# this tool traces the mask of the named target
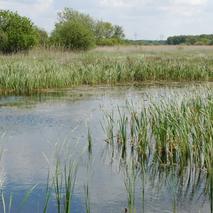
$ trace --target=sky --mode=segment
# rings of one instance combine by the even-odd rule
[[[156,40],[161,39],[165,39],[169,36],[173,35],[194,34],[212,34],[213,32],[212,24],[213,20],[213,0],[0,0],[0,9],[7,9],[16,11],[21,15],[29,17],[37,25],[50,33],[52,31],[57,20],[57,13],[65,7],[69,7],[88,14],[97,19],[100,19],[104,21],[109,21],[115,24],[121,25],[123,28],[127,38],[132,39],[151,39]]]

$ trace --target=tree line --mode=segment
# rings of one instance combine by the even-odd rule
[[[20,16],[17,12],[13,12],[8,10],[0,10],[0,51],[4,53],[14,53],[20,51],[26,51],[35,46],[49,47],[51,46],[74,50],[87,50],[96,46],[97,45],[113,45],[122,44],[124,41],[125,35],[122,27],[118,25],[113,25],[112,23],[99,20],[96,20],[92,17],[86,14],[81,13],[75,10],[69,8],[65,8],[62,12],[58,13],[58,20],[53,31],[52,31],[50,35],[44,30],[38,27],[27,17]]]
[[[164,44],[173,45],[177,45],[181,44],[188,45],[213,45],[213,35],[199,35],[195,36],[191,35],[190,36],[184,35],[168,37],[168,39],[164,41],[140,40],[135,41],[125,39],[125,35],[122,27],[118,25],[113,25],[112,23],[94,19],[94,18],[88,15],[66,7],[62,12],[58,13],[58,20],[53,30],[50,35],[44,30],[38,27],[27,17],[20,16],[17,12],[13,12],[8,10],[0,10],[0,52],[7,53],[15,53],[21,51],[26,51],[35,46],[49,47],[53,46],[73,50],[87,50],[96,46],[97,45],[106,45],[106,46],[122,44],[133,45],[160,45]]]
[[[184,35],[168,37],[167,40],[167,44],[170,45],[178,45],[182,44],[189,45],[213,45],[213,34],[209,35],[204,34],[202,35]]]
[[[125,44],[134,45],[140,45],[138,46],[142,45],[144,46],[148,45],[146,46],[153,45],[166,45],[166,40],[127,40],[126,38],[125,43]]]

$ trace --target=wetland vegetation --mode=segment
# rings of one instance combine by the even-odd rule
[[[0,130],[5,136],[0,138],[3,148],[0,173],[1,201],[0,211],[5,212],[51,212],[65,213],[74,212],[126,212],[208,212],[213,213],[213,95],[212,91],[213,69],[213,46],[173,46],[168,45],[150,46],[132,45],[126,41],[122,27],[98,20],[74,10],[66,8],[57,15],[59,19],[50,36],[44,31],[35,26],[30,20],[13,12],[0,10]],[[212,44],[212,35],[194,37],[182,36],[168,38],[168,44]]]
[[[105,130],[107,137],[106,141],[111,147],[112,158],[119,159],[121,164],[127,168],[126,176],[127,180],[128,203],[130,212],[135,212],[135,181],[138,170],[143,179],[147,174],[155,182],[157,178],[157,184],[165,186],[166,181],[174,181],[176,185],[171,186],[174,191],[174,207],[173,212],[176,212],[177,196],[180,201],[182,196],[185,199],[201,196],[206,193],[210,201],[210,212],[213,212],[213,156],[213,142],[212,138],[213,134],[213,104],[212,89],[208,90],[204,90],[203,93],[194,95],[186,93],[184,98],[176,95],[166,100],[160,100],[156,103],[151,101],[147,104],[138,107],[135,103],[127,104],[127,108],[123,113],[118,107],[118,117],[114,119],[114,112],[106,113],[106,126]]]
[[[103,84],[112,85],[130,83],[130,84],[147,82],[148,81],[162,81],[166,82],[173,81],[212,81],[213,77],[213,56],[211,47],[169,47],[165,46],[153,47],[131,47],[101,48],[86,53],[82,52],[78,53],[49,50],[33,50],[27,55],[23,54],[9,55],[0,55],[0,93],[5,94],[28,95],[50,89],[68,88],[83,85],[98,85]]]
[[[39,202],[38,212],[99,212],[97,206],[105,207],[104,212],[109,212],[112,204],[111,210],[118,212],[156,212],[151,206],[160,207],[160,211],[166,209],[170,212],[188,212],[197,210],[201,212],[213,212],[213,177],[212,173],[213,163],[212,159],[213,147],[213,103],[211,83],[208,87],[204,86],[188,87],[190,86],[156,87],[147,86],[138,93],[130,93],[126,98],[117,93],[121,88],[126,94],[127,88],[119,86],[115,95],[108,96],[114,99],[102,107],[93,111],[94,120],[90,117],[89,124],[83,125],[77,132],[72,131],[72,135],[85,136],[77,143],[78,139],[73,138],[61,141],[65,136],[61,136],[56,144],[52,144],[54,153],[52,158],[49,154],[49,148],[45,149],[45,143],[42,146],[45,152],[45,160],[48,164],[42,184],[36,183],[29,189],[25,191],[22,199],[17,203],[15,195],[11,195],[11,190],[3,189],[2,193],[3,211],[7,212],[10,210],[19,209],[26,213],[31,206],[30,201]],[[45,108],[51,110],[50,105],[54,107],[51,117],[68,119],[71,107],[63,110],[68,110],[66,116],[55,114],[57,105],[53,102],[47,105],[42,106],[44,99],[39,104],[43,107],[39,111],[46,121],[39,121],[39,134],[43,135],[40,128],[45,124],[44,134],[53,135],[47,132],[59,124],[50,123],[50,127],[46,126],[52,120],[45,118]],[[109,191],[112,191],[112,196],[113,203],[108,203],[107,195],[103,194],[106,204],[95,202],[98,192],[106,183]],[[23,125],[27,122],[31,130],[28,134],[32,137],[31,121],[38,118],[33,115],[27,115],[29,122],[21,114],[17,121],[21,123],[13,126],[19,129],[16,134],[18,138]],[[7,115],[1,114],[2,126],[12,125],[13,120],[9,119],[7,112],[9,105],[1,110]],[[107,98],[99,94],[95,94],[96,99],[92,100],[97,106]],[[76,100],[79,105],[71,117],[78,112],[83,102]],[[122,202],[113,196],[122,193]],[[71,100],[67,99],[67,106],[76,105]],[[106,167],[113,171],[112,175],[105,173]],[[113,181],[115,177],[118,181],[113,191]],[[19,109],[13,113],[22,113],[25,109]],[[76,198],[81,190],[81,202]],[[68,121],[64,120],[60,123],[68,125]],[[86,116],[81,114],[84,124]],[[40,199],[34,197],[38,192]],[[87,111],[90,108],[85,101]],[[107,94],[103,86],[103,94]],[[48,96],[47,103],[52,100]],[[59,103],[63,103],[63,99],[59,99]],[[26,110],[31,112],[34,107]],[[66,101],[67,94],[63,95]],[[119,96],[121,101],[116,102]],[[93,98],[89,96],[85,100]],[[76,124],[72,128],[76,129]],[[90,182],[95,179],[95,183]],[[121,189],[117,186],[121,184]],[[165,198],[168,202],[164,203]],[[36,147],[41,145],[40,142]]]

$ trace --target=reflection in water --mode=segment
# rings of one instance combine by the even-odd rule
[[[162,197],[166,195],[168,200],[165,208],[170,209],[171,212],[194,212],[195,208],[190,207],[196,205],[196,203],[199,203],[199,209],[205,208],[204,212],[212,212],[212,201],[213,203],[212,194],[212,176],[206,174],[203,170],[195,168],[179,168],[176,166],[168,166],[156,165],[154,164],[149,166],[144,164],[143,162],[138,162],[132,157],[125,161],[121,160],[119,164],[119,170],[123,176],[122,180],[126,190],[128,205],[128,212],[146,212],[150,210],[150,205],[154,206],[155,204],[154,199],[158,200],[162,195]],[[154,198],[151,203],[147,202],[147,198],[149,196]],[[210,208],[206,206],[206,202],[207,204],[209,198]],[[124,208],[127,204],[124,203],[120,208]],[[137,188],[141,188],[141,197],[140,192],[138,192]],[[137,202],[139,197],[141,198],[141,202]],[[138,186],[141,181],[141,187]],[[162,205],[161,203],[157,205]]]
[[[125,135],[134,133],[127,129],[126,119],[122,113],[115,115],[109,115],[112,117],[116,116],[122,120],[118,127],[121,131],[121,136],[114,135],[115,128],[108,119],[109,126],[100,125],[103,115],[103,108],[109,112],[116,111],[118,105],[122,110],[126,105],[126,100],[130,102],[147,104],[148,96],[156,100],[161,96],[167,98],[175,91],[180,94],[185,91],[184,87],[172,88],[154,87],[142,88],[121,87],[115,88],[81,89],[74,94],[69,91],[62,92],[60,97],[50,95],[35,97],[5,97],[0,100],[0,129],[6,133],[6,137],[0,140],[5,151],[2,163],[6,180],[4,184],[4,195],[7,207],[10,200],[10,196],[13,191],[13,203],[12,212],[35,212],[40,212],[44,209],[46,193],[48,170],[55,167],[55,151],[64,143],[69,146],[60,150],[66,151],[59,156],[66,156],[72,153],[72,157],[78,164],[78,168],[71,206],[72,212],[125,212],[128,208],[128,212],[211,212],[210,207],[213,195],[212,182],[212,174],[206,173],[204,169],[199,169],[189,165],[182,167],[149,163],[149,148],[144,154],[142,151],[139,159]],[[54,188],[52,185],[47,212],[57,212]],[[20,205],[27,191],[31,188],[37,184],[23,207],[19,210]],[[104,143],[105,135],[103,128],[107,133],[108,140]],[[140,136],[145,140],[149,132]],[[63,192],[60,196],[63,200]],[[125,144],[126,148],[120,145]]]
[[[167,208],[171,210],[171,212],[188,212],[191,207],[189,206],[199,203],[201,210],[201,206],[205,206],[206,202],[210,201],[210,208],[209,212],[213,212],[212,206],[213,202],[212,191],[212,181],[213,177],[212,174],[208,174],[202,169],[197,168],[194,166],[190,167],[190,166],[184,168],[176,165],[172,166],[153,163],[154,164],[142,161],[138,161],[138,158],[132,155],[128,156],[128,158],[120,159],[118,166],[123,175],[124,186],[125,186],[128,199],[128,212],[136,212],[137,209],[140,212],[145,212],[149,209],[146,207],[146,199],[147,194],[159,197],[166,192],[167,196],[169,200]],[[136,190],[139,186],[140,181],[141,183],[141,208],[136,205],[136,197],[140,197],[139,193]],[[110,165],[113,167],[119,161],[115,161]],[[121,153],[118,158],[122,156]],[[148,191],[152,189],[152,192]],[[206,209],[204,212],[208,212]]]
[[[128,110],[123,112],[118,108],[117,118],[113,118],[114,112],[106,114],[105,118],[106,126],[104,129],[107,137],[106,141],[110,146],[112,152],[108,155],[112,158],[117,158],[120,163],[120,167],[124,167],[125,179],[125,184],[128,196],[128,208],[130,212],[135,212],[135,189],[138,169],[142,171],[142,185],[144,185],[144,175],[148,176],[150,185],[154,189],[156,194],[159,194],[162,189],[168,189],[171,193],[173,208],[173,212],[176,212],[177,204],[186,202],[191,203],[199,201],[209,196],[210,204],[210,210],[212,213],[212,177],[213,179],[212,170],[213,166],[212,155],[213,148],[212,133],[212,106],[212,91],[207,90],[204,94],[200,94],[195,96],[191,95],[181,101],[174,101],[172,97],[168,99],[160,100],[157,104],[152,102],[140,110],[136,111],[127,105]],[[142,199],[144,198],[144,190],[143,188]]]

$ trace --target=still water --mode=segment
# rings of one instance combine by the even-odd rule
[[[167,98],[170,93],[176,92],[181,93],[189,90],[189,86],[183,85],[172,85],[168,86],[159,85],[149,86],[137,87],[124,86],[109,88],[111,87],[83,87],[71,90],[55,91],[51,91],[43,95],[27,97],[16,97],[12,96],[0,97],[0,143],[2,154],[0,168],[0,185],[2,193],[1,198],[5,203],[1,202],[1,213],[5,207],[7,211],[11,205],[11,212],[42,212],[44,207],[44,199],[48,174],[54,166],[55,152],[61,148],[60,154],[63,155],[63,150],[70,154],[78,164],[76,181],[72,199],[72,212],[85,212],[85,186],[89,185],[89,195],[91,212],[110,213],[124,212],[128,205],[128,194],[125,183],[126,183],[125,170],[120,167],[118,162],[112,162],[105,141],[105,134],[102,127],[103,116],[106,111],[116,110],[118,106],[122,108],[126,106],[127,101],[131,102],[135,104],[146,103],[147,96],[155,98]],[[178,178],[170,171],[170,175],[165,175],[164,172],[151,172],[142,176],[139,173],[135,181],[135,207],[138,212],[197,212],[206,213],[210,212],[210,200],[208,194],[203,193],[205,185],[205,183],[201,181],[205,179],[205,174],[200,174],[200,180],[195,192],[190,185],[190,177],[184,178],[182,184],[177,185]],[[54,195],[51,196],[48,207],[48,212],[57,212]],[[92,153],[89,159],[87,149],[88,145],[88,129],[90,130],[92,138]],[[181,195],[176,191],[182,191]],[[175,197],[177,202],[173,203]]]

